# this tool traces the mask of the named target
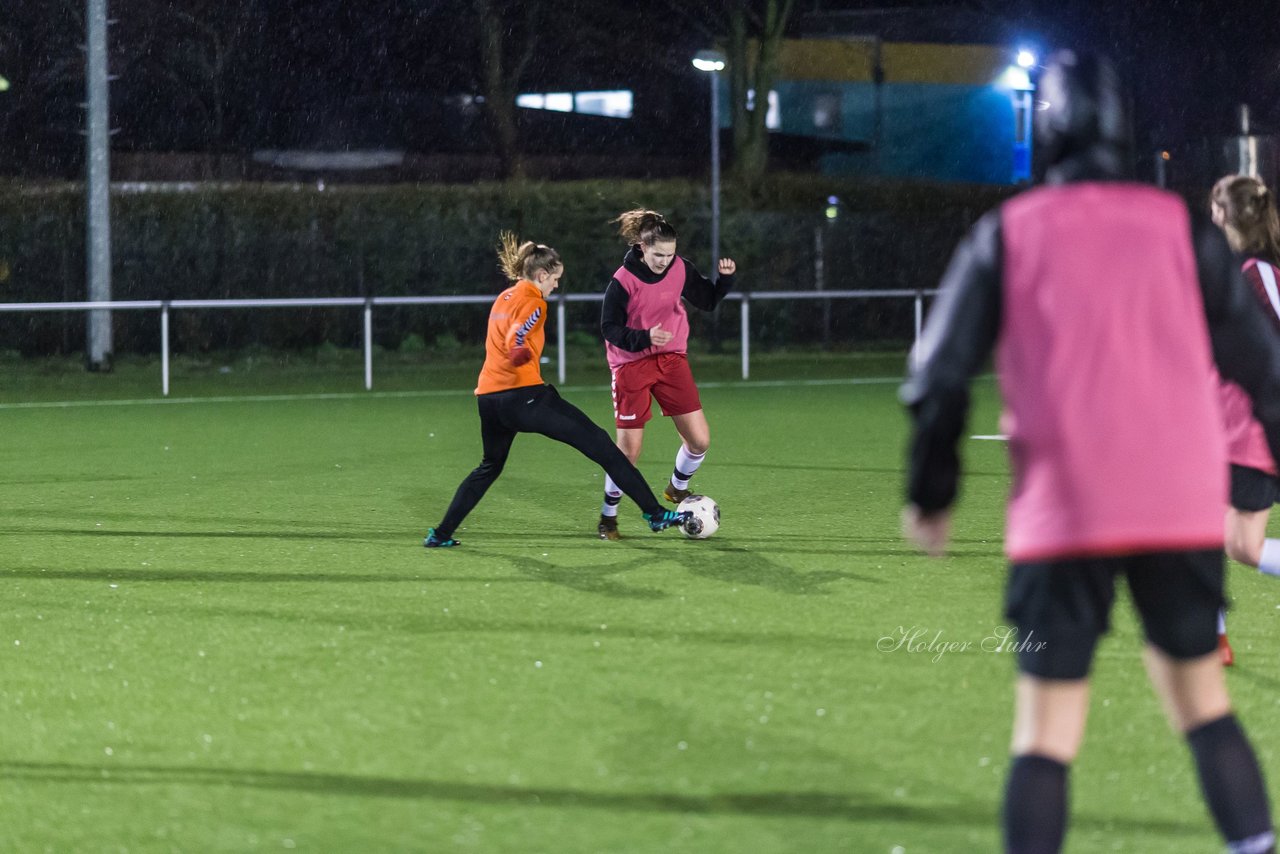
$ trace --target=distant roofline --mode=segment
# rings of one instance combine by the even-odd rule
[[[887,41],[1002,45],[1030,35],[1025,23],[1001,16],[945,6],[932,6],[912,9],[893,8],[861,10],[834,10],[797,13],[790,31],[794,38],[840,38],[879,39]]]

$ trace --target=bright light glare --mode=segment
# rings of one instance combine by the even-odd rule
[[[1018,91],[1032,91],[1034,88],[1027,70],[1011,65],[1006,68],[994,82],[995,87],[1003,89]]]
[[[8,91],[10,84],[8,80],[2,76],[0,76],[0,92]]]
[[[572,112],[574,107],[573,93],[547,93],[545,96],[545,104],[544,109],[552,111],[567,112]]]
[[[1026,48],[1018,50],[1016,61],[1019,67],[1026,69],[1032,69],[1037,63],[1037,55],[1032,51]]]
[[[726,66],[726,56],[719,50],[710,49],[699,51],[692,59],[692,63],[698,70],[706,72],[718,72],[723,70]]]
[[[575,94],[575,111],[579,113],[620,118],[631,118],[633,110],[633,93],[629,90],[581,92]]]

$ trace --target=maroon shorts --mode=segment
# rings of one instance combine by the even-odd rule
[[[616,427],[624,429],[642,428],[651,416],[651,397],[657,400],[664,416],[678,416],[702,409],[698,392],[685,354],[673,353],[658,353],[624,364],[613,370],[612,390]]]

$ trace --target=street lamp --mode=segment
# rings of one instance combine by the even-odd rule
[[[708,72],[710,79],[710,107],[711,175],[711,248],[710,271],[713,277],[718,267],[719,253],[720,205],[720,127],[718,93],[718,75],[726,66],[726,58],[723,52],[716,50],[701,50],[693,57],[692,63],[699,71]]]
[[[996,87],[1009,92],[1012,101],[1014,125],[1013,134],[1013,155],[1012,182],[1017,183],[1030,180],[1032,172],[1032,116],[1034,108],[1033,93],[1036,87],[1031,73],[1038,67],[1039,59],[1035,51],[1028,47],[1020,47],[1014,53],[1014,61],[1006,67],[994,82]]]

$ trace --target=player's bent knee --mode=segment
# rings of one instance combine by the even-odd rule
[[[681,434],[681,439],[686,452],[694,456],[702,456],[709,450],[710,440],[709,431],[689,435]]]
[[[620,441],[617,446],[633,465],[639,457],[642,449],[642,443],[639,441]]]
[[[484,460],[476,470],[481,477],[496,478],[501,474],[505,466],[506,459],[500,460]]]
[[[1261,544],[1255,545],[1241,538],[1234,537],[1227,540],[1225,547],[1226,554],[1229,559],[1252,567],[1257,567],[1261,559]]]

